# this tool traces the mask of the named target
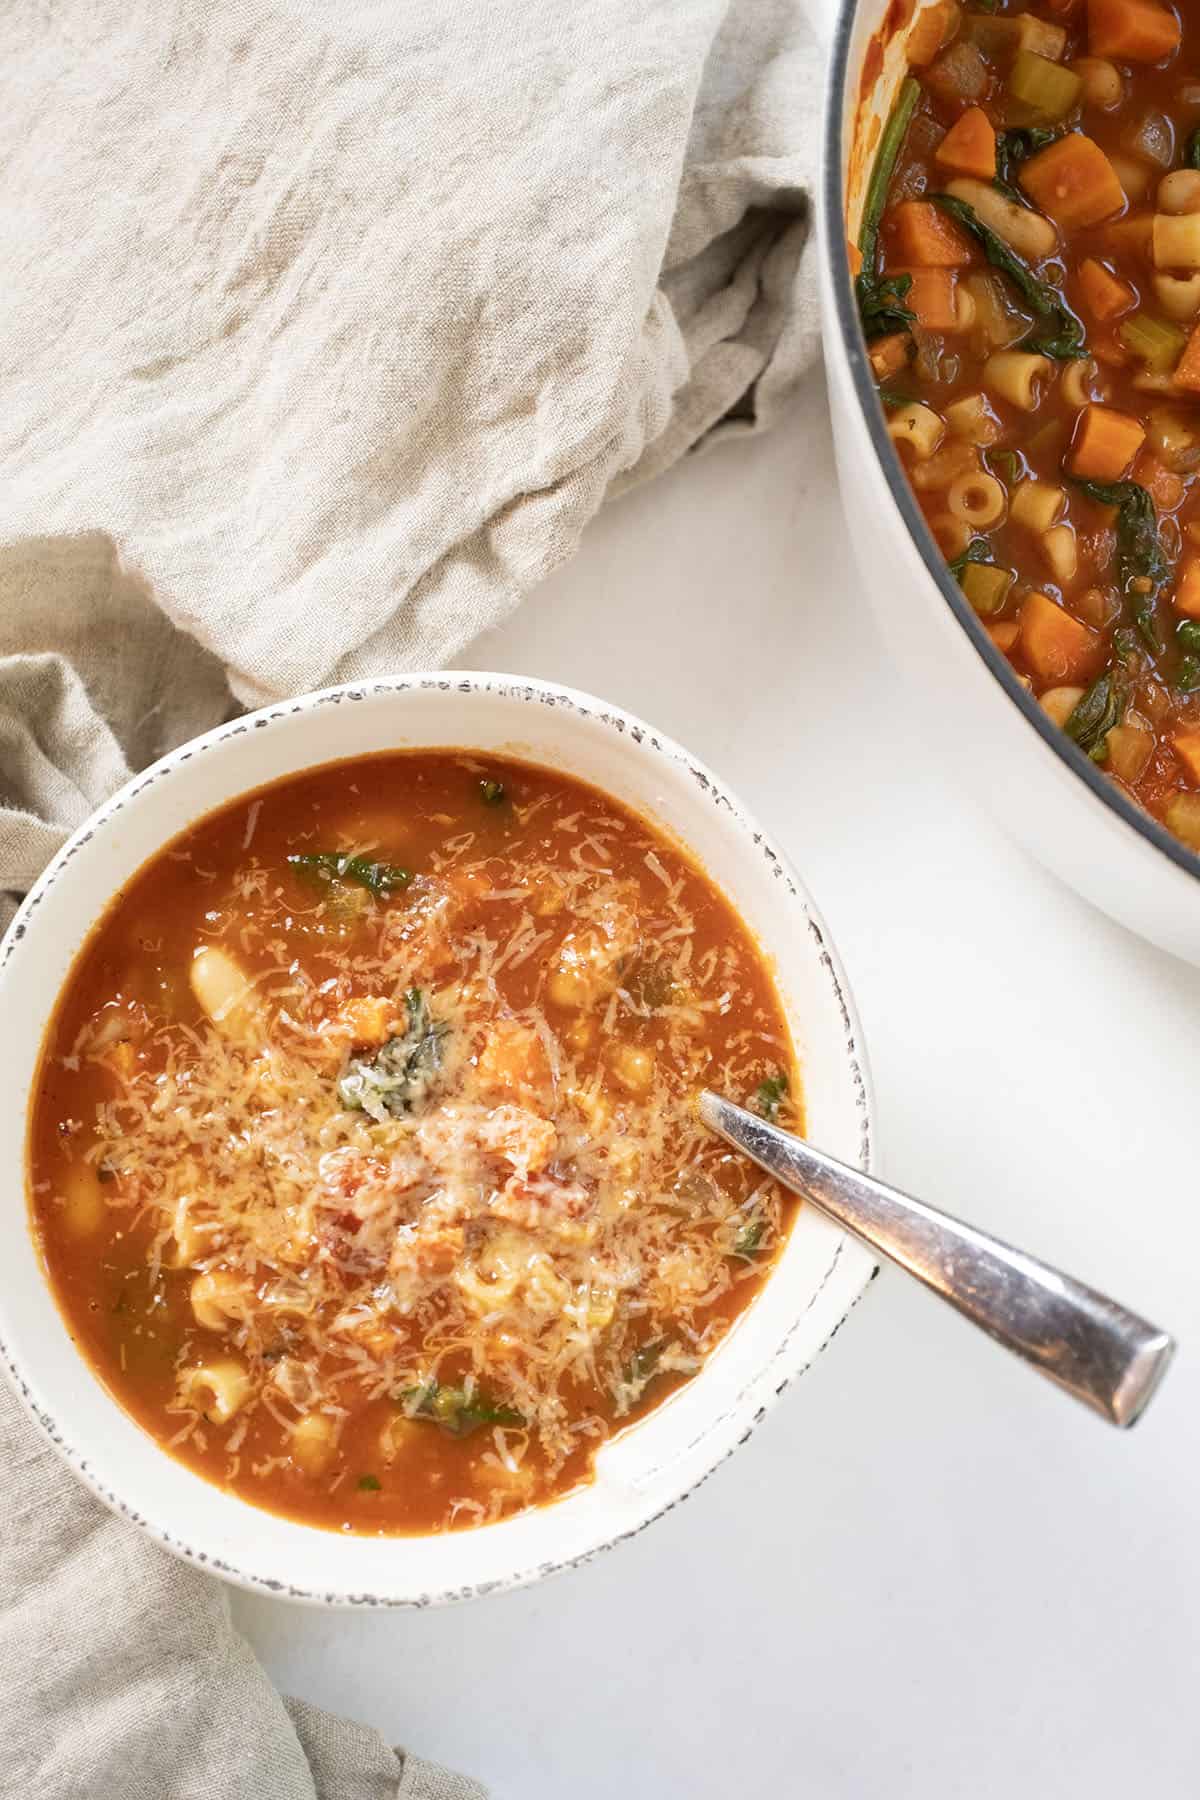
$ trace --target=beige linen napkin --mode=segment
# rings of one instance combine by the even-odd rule
[[[793,0],[64,0],[9,0],[0,67],[0,886],[0,923],[70,831],[137,767],[243,705],[342,679],[445,663],[574,550],[584,525],[608,496],[667,467],[688,449],[770,424],[816,353],[815,304],[803,259],[817,141],[820,65]],[[394,1754],[376,1735],[279,1699],[231,1626],[220,1587],[164,1555],[73,1487],[0,1386],[0,1787],[32,1796],[251,1796],[463,1800],[476,1788]]]

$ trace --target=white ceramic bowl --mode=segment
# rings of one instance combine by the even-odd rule
[[[852,1307],[875,1271],[869,1253],[803,1208],[773,1277],[696,1379],[599,1453],[595,1483],[558,1503],[490,1526],[434,1537],[378,1539],[329,1533],[273,1516],[212,1486],[164,1453],[118,1406],[78,1358],[45,1281],[27,1228],[25,1159],[27,1099],[43,1034],[76,952],[113,894],[162,844],[208,812],[262,784],[328,761],[405,746],[467,747],[516,755],[578,775],[654,819],[693,850],[772,957],[803,1070],[809,1135],[848,1163],[872,1166],[872,1122],[867,1069],[852,1001],[827,932],[783,855],[714,776],[676,745],[620,710],[573,691],[500,674],[426,674],[330,690],[258,712],[186,745],[131,782],[74,836],[30,894],[0,949],[0,1016],[10,1023],[5,1082],[0,1100],[0,1191],[9,1197],[0,1217],[0,1348],[25,1403],[73,1469],[108,1503],[176,1553],[250,1589],[331,1605],[423,1605],[523,1584],[609,1549],[672,1507],[742,1440],[789,1380],[806,1368]]]
[[[823,338],[840,481],[855,558],[895,660],[917,689],[923,721],[944,747],[946,766],[957,769],[986,808],[1045,865],[1112,917],[1176,954],[1200,965],[1200,859],[1130,801],[1047,717],[992,642],[951,576],[922,516],[884,426],[854,307],[846,244],[848,219],[855,234],[873,158],[863,131],[871,119],[886,119],[905,68],[902,33],[892,40],[867,93],[861,93],[864,57],[889,12],[889,0],[843,0],[830,21],[831,0],[805,0],[820,33],[832,26],[820,198]]]

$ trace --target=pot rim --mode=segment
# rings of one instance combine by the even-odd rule
[[[858,0],[840,0],[829,51],[819,199],[822,235],[831,267],[834,315],[863,423],[893,501],[941,598],[1004,693],[1046,745],[1106,808],[1189,877],[1200,881],[1200,858],[1100,772],[1097,766],[1049,717],[1021,683],[1008,660],[993,643],[950,572],[928,526],[885,427],[855,307],[844,214],[845,118],[854,102],[847,94],[851,47]]]

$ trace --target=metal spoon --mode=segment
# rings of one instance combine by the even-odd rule
[[[700,1098],[700,1116],[710,1128],[875,1251],[909,1272],[997,1341],[1118,1427],[1132,1426],[1150,1401],[1175,1351],[1172,1337],[1098,1292],[982,1232],[828,1156],[797,1137],[707,1090]]]

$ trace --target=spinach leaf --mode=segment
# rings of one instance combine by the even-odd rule
[[[1009,279],[1026,305],[1053,328],[1050,336],[1031,340],[1027,346],[1030,351],[1057,360],[1074,360],[1087,356],[1082,324],[1070,311],[1056,290],[1038,278],[1021,258],[981,220],[969,204],[945,193],[935,193],[928,196],[929,200],[947,213],[980,244],[989,263]]]
[[[506,797],[505,789],[502,783],[493,779],[482,779],[479,784],[480,797],[483,804],[489,807],[497,807],[503,804]]]
[[[1106,733],[1120,723],[1124,710],[1124,694],[1114,675],[1109,671],[1094,681],[1075,706],[1065,724],[1066,733],[1094,760],[1103,761],[1107,758]]]
[[[1020,463],[1016,452],[1010,450],[988,451],[988,460],[1006,483],[1010,486],[1016,482],[1020,473]]]
[[[381,1490],[381,1484],[378,1478],[373,1474],[367,1473],[360,1476],[357,1482],[357,1489],[361,1492],[376,1492]]]
[[[1124,669],[1132,669],[1140,661],[1142,653],[1139,647],[1137,633],[1127,626],[1118,626],[1112,635],[1112,653],[1119,666]]]
[[[517,1428],[525,1425],[524,1417],[514,1409],[493,1400],[478,1389],[442,1385],[435,1380],[431,1380],[420,1387],[408,1390],[399,1399],[409,1417],[429,1419],[456,1436],[466,1436],[483,1425],[498,1425]]]
[[[1200,621],[1186,620],[1179,623],[1176,628],[1176,639],[1183,653],[1177,671],[1175,684],[1182,693],[1191,693],[1200,688]]]
[[[1163,649],[1157,621],[1156,602],[1159,591],[1170,574],[1170,566],[1161,545],[1153,500],[1145,488],[1129,480],[1112,483],[1079,480],[1075,483],[1088,497],[1100,504],[1117,507],[1118,562],[1121,589],[1130,604],[1136,626],[1145,643],[1155,652]]]
[[[901,85],[895,106],[882,135],[864,202],[858,242],[862,268],[855,282],[855,292],[863,333],[868,341],[909,327],[915,317],[903,303],[911,285],[911,275],[882,276],[877,269],[879,228],[893,171],[922,91],[916,79],[908,77]]]
[[[732,1255],[744,1261],[752,1261],[758,1253],[766,1227],[766,1219],[760,1210],[746,1216],[735,1235],[731,1250]]]
[[[960,576],[967,565],[971,563],[989,563],[991,559],[990,545],[987,539],[977,537],[970,540],[966,550],[948,563],[949,572],[956,578]]]
[[[917,403],[917,397],[913,395],[894,390],[879,388],[878,393],[881,403],[887,408],[900,409]]]
[[[431,1019],[422,991],[414,988],[406,996],[408,1027],[404,1033],[390,1039],[371,1056],[351,1058],[337,1085],[341,1104],[349,1110],[361,1110],[380,1123],[391,1117],[402,1117],[415,1111],[427,1096],[442,1065],[442,1045],[449,1026]]]
[[[402,867],[383,862],[374,862],[360,856],[324,852],[288,855],[287,863],[312,885],[325,885],[336,882],[349,883],[365,888],[379,898],[408,885],[413,878],[412,872]]]
[[[1200,170],[1200,126],[1192,131],[1188,138],[1184,154],[1184,167]]]
[[[758,1085],[755,1096],[759,1112],[768,1120],[773,1120],[777,1117],[780,1105],[789,1092],[788,1076],[781,1070],[774,1075],[764,1080]]]
[[[861,273],[856,280],[856,294],[863,333],[868,342],[909,328],[916,315],[902,304],[912,284],[912,276],[908,273],[886,276]]]
[[[1007,129],[997,135],[997,150],[996,185],[1021,204],[1027,205],[1026,200],[1013,185],[1020,164],[1065,134],[1064,128],[1038,127]]]
[[[637,1403],[658,1371],[661,1358],[666,1348],[666,1339],[660,1338],[639,1346],[622,1369],[613,1387],[613,1397],[619,1413],[624,1413]]]

